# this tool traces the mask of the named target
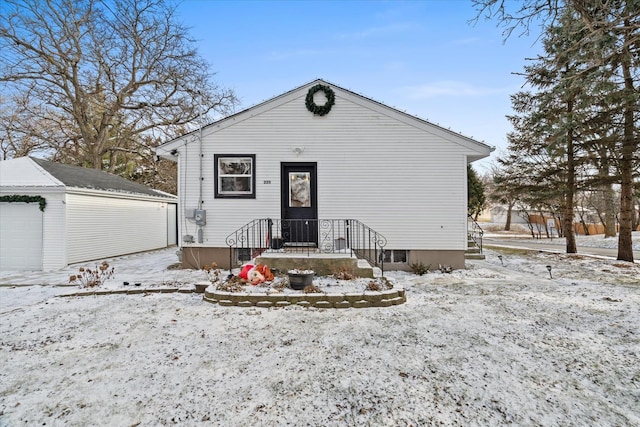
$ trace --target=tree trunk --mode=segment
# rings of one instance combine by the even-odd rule
[[[562,231],[563,227],[562,226],[562,219],[561,215],[557,214],[554,214],[554,227],[556,231],[556,236],[559,237],[563,237]]]
[[[611,185],[607,185],[603,190],[604,194],[604,202],[605,206],[604,219],[604,238],[613,237],[617,236],[616,229],[616,221],[615,208],[614,203],[615,193]]]
[[[545,214],[541,214],[543,225],[546,236],[546,238],[550,238],[550,234],[548,225],[547,222],[547,218],[543,215]]]
[[[580,223],[582,227],[583,231],[583,234],[587,236],[590,235],[589,228],[589,227],[585,220],[583,212],[578,212],[578,214],[580,218]]]
[[[632,174],[632,154],[624,155],[620,162],[622,180],[621,181],[620,219],[620,228],[618,238],[618,252],[617,259],[630,262],[634,261],[632,245],[632,219],[633,215],[632,194],[633,181]],[[623,152],[633,150],[625,150],[626,142],[623,146]]]
[[[511,229],[512,212],[514,204],[514,202],[509,202],[508,204],[506,221],[504,229],[504,231],[510,231]]]
[[[573,124],[570,124],[567,134],[567,177],[565,194],[564,217],[564,229],[566,241],[566,253],[577,253],[575,231],[573,226],[574,212],[574,196],[576,183],[575,182],[574,145],[573,147]],[[567,114],[572,121],[573,103],[573,99],[567,100]]]
[[[534,227],[531,220],[531,216],[528,212],[523,210],[523,212],[521,215],[525,220],[527,225],[529,229],[533,239],[535,239],[536,236],[535,235]]]
[[[624,79],[624,92],[626,95],[626,99],[624,107],[624,120],[623,137],[621,158],[619,162],[621,177],[620,222],[620,227],[618,239],[618,252],[617,259],[630,262],[634,261],[632,241],[633,203],[633,159],[636,146],[634,119],[635,104],[633,95],[634,91],[633,78],[630,70],[631,66],[631,59],[629,48],[625,47],[623,50],[620,65]],[[628,40],[630,36],[626,33],[624,39]],[[627,28],[630,24],[626,19],[625,25]]]

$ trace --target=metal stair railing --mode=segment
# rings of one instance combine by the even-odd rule
[[[371,265],[380,268],[384,272],[384,247],[387,242],[386,238],[360,221],[352,219],[279,219],[264,218],[253,220],[227,236],[226,243],[229,247],[229,266],[239,265],[252,259],[265,252],[271,253],[276,252],[301,253],[309,256],[313,253],[333,254],[338,253],[349,254],[368,261]]]
[[[468,215],[468,220],[467,224],[468,226],[468,238],[476,244],[482,254],[482,241],[484,232],[483,230],[471,215]]]
[[[379,267],[384,276],[384,251],[387,241],[385,237],[368,226],[357,220],[346,220],[350,229],[349,242],[353,254],[357,257],[368,261],[372,266]]]

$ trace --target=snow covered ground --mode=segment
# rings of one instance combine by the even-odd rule
[[[505,240],[532,241],[541,241],[552,242],[562,246],[566,246],[566,239],[555,236],[551,239],[547,238],[545,232],[541,230],[542,239],[534,239],[526,225],[520,224],[513,224],[509,232],[503,232],[504,224],[492,223],[482,223],[481,226],[484,230],[484,237],[498,237]],[[576,244],[578,248],[600,248],[617,249],[618,245],[618,237],[612,237],[604,238],[604,234],[593,235],[585,236],[587,235],[576,234]],[[640,250],[640,231],[634,231],[632,234],[633,250]]]
[[[1,273],[0,283],[22,286],[0,286],[0,425],[146,426],[171,425],[259,426],[402,426],[507,425],[530,426],[640,426],[640,265],[599,258],[507,249],[503,251],[486,251],[486,261],[469,261],[467,270],[421,275],[388,271],[387,277],[407,291],[407,303],[387,308],[343,309],[222,307],[203,302],[201,294],[184,293],[57,297],[53,295],[78,291],[77,287],[42,286],[38,284],[65,284],[78,265],[59,272],[24,274]],[[172,249],[110,260],[117,274],[105,287],[135,286],[148,287],[174,285],[188,287],[205,277],[200,271],[166,269],[177,260]]]

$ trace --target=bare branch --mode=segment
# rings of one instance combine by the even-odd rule
[[[71,163],[100,168],[111,168],[110,162],[124,159],[110,153],[141,153],[135,148],[150,135],[173,135],[198,120],[203,111],[223,113],[235,104],[236,99],[232,91],[217,86],[206,62],[199,56],[186,28],[175,19],[175,9],[163,0],[5,0],[0,18],[0,83],[4,82],[8,94],[24,92],[29,87],[31,103],[43,106],[47,117],[67,138],[56,139],[57,157]]]

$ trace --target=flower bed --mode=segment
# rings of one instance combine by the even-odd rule
[[[211,286],[205,290],[203,299],[208,302],[227,306],[254,307],[279,307],[293,305],[322,308],[349,308],[382,307],[403,304],[406,300],[405,290],[401,288],[394,288],[385,278],[371,279],[340,280],[330,277],[314,277],[313,285],[309,285],[302,290],[295,290],[287,286],[286,279],[277,277],[273,282],[261,284],[257,286],[232,284],[217,286]]]
[[[297,305],[305,307],[328,308],[347,308],[388,307],[406,302],[406,295],[404,289],[395,289],[380,291],[369,291],[346,293],[312,293],[296,292],[268,293],[246,292],[228,292],[209,288],[205,291],[203,299],[208,302],[228,306],[250,307],[254,306],[267,308],[274,307],[282,307],[292,305]]]

